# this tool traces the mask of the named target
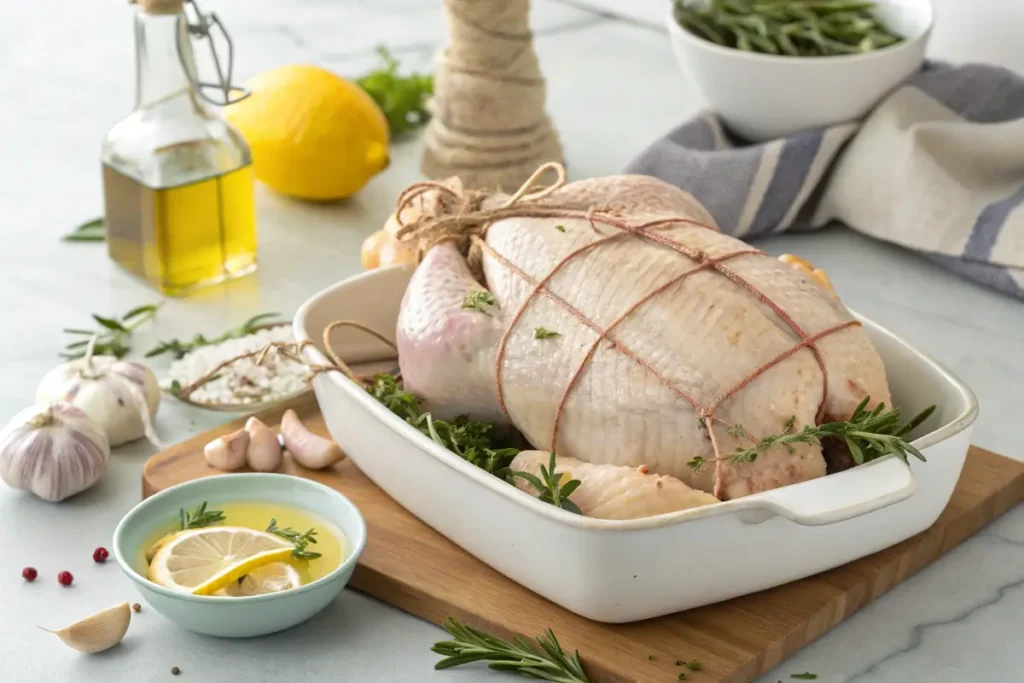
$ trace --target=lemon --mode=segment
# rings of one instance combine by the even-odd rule
[[[210,595],[267,564],[286,560],[294,550],[294,544],[268,533],[241,527],[217,526],[182,531],[167,540],[157,552],[149,566],[149,578],[159,585],[198,595]]]
[[[273,190],[293,197],[310,200],[332,200],[351,196],[388,165],[389,130],[386,118],[371,97],[355,83],[322,68],[304,65],[290,65],[270,70],[254,77],[245,84],[252,95],[225,109],[227,120],[240,131],[250,145],[256,176]]]
[[[296,588],[302,585],[300,575],[294,567],[285,562],[274,562],[261,567],[246,575],[242,579],[234,581],[219,590],[214,594],[237,597],[273,593]]]

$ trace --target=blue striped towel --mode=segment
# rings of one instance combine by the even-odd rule
[[[860,232],[921,253],[956,272],[1015,297],[1024,298],[1024,79],[1012,72],[989,65],[972,64],[959,66],[930,62],[886,98],[862,121],[807,131],[763,143],[745,144],[732,138],[712,112],[706,112],[676,128],[644,150],[625,171],[653,176],[685,189],[703,203],[723,231],[746,240],[792,229],[815,229],[837,220]]]

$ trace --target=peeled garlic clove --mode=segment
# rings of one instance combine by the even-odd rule
[[[116,606],[105,609],[57,631],[43,630],[58,636],[65,644],[78,651],[91,654],[107,650],[121,642],[128,628],[131,617],[131,610],[129,603],[125,602]]]
[[[249,435],[249,443],[246,453],[246,459],[249,466],[254,470],[260,472],[270,472],[276,470],[280,465],[283,459],[281,447],[274,432],[256,418],[251,418],[246,424],[246,430]]]
[[[295,411],[289,409],[284,414],[281,422],[280,431],[285,447],[300,464],[309,469],[321,469],[331,466],[340,460],[343,456],[341,449],[332,441],[309,431],[301,421]]]
[[[247,458],[247,452],[250,442],[250,434],[244,429],[219,437],[205,446],[204,451],[205,458],[208,464],[217,469],[225,471],[233,471],[245,466]]]
[[[50,405],[37,405],[20,412],[0,432],[0,478],[11,487],[30,491],[42,499],[53,502],[61,501],[94,485],[106,471],[110,452],[109,444],[101,426],[88,417],[82,409],[70,404],[57,402]]]

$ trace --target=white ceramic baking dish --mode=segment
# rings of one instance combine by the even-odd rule
[[[312,383],[330,434],[365,474],[414,515],[501,573],[573,612],[598,621],[617,623],[639,620],[713,603],[800,579],[884,549],[930,527],[947,504],[965,461],[978,404],[969,389],[934,361],[873,322],[859,318],[885,362],[895,403],[911,415],[934,403],[938,409],[919,431],[928,432],[914,442],[929,460],[908,465],[892,457],[826,477],[711,506],[642,519],[618,521],[585,518],[548,505],[468,463],[419,433],[338,372],[321,374]],[[296,338],[321,344],[322,330],[334,320],[351,318],[393,336],[400,303],[412,269],[399,266],[353,276],[319,293],[301,307],[294,321]],[[348,327],[336,331],[331,346],[350,364],[393,358],[393,350]],[[308,361],[326,363],[319,348],[306,347]]]

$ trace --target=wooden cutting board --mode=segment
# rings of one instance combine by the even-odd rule
[[[1024,499],[1024,464],[973,446],[956,490],[942,516],[929,530],[893,547],[834,570],[770,590],[670,616],[624,625],[605,625],[579,617],[551,603],[499,574],[412,516],[376,486],[347,459],[331,470],[312,473],[287,459],[283,471],[318,481],[341,491],[361,509],[368,526],[368,543],[351,583],[354,588],[437,624],[450,615],[508,638],[514,633],[532,636],[552,627],[565,649],[579,649],[592,683],[668,683],[685,671],[687,680],[696,683],[744,683],[767,671],[889,589],[933,561]],[[241,428],[242,420],[208,432],[150,458],[143,471],[143,497],[182,482],[218,473],[204,462],[203,446],[218,435]],[[327,433],[311,393],[290,403],[309,427]],[[286,405],[259,416],[269,425],[277,425]],[[676,665],[676,661],[693,659],[703,664],[700,673]]]

